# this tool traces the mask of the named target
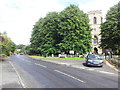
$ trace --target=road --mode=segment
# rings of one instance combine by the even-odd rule
[[[93,71],[94,66],[93,68],[86,67],[89,68],[88,70],[86,69],[80,69],[58,64],[48,62],[41,60],[37,60],[27,57],[23,55],[13,55],[15,56],[11,56],[10,59],[11,64],[13,65],[19,75],[20,80],[23,86],[23,87],[28,88],[118,88],[118,73],[114,71],[110,71],[106,73],[105,74],[102,69],[101,73],[96,70]],[[79,65],[84,67],[86,66],[81,65],[83,64],[82,63]],[[104,67],[106,67],[105,65]],[[101,71],[101,68],[100,69]]]

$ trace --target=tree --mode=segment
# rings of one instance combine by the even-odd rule
[[[2,34],[1,35],[4,39],[4,41],[0,42],[0,51],[3,51],[1,52],[0,53],[0,54],[4,54],[8,56],[14,53],[16,46],[16,45],[11,39],[6,36],[8,35]]]
[[[60,13],[60,18],[61,22],[59,26],[60,26],[60,28],[59,32],[63,39],[62,40],[60,44],[59,42],[59,45],[61,49],[62,50],[64,51],[62,52],[67,51],[73,50],[80,53],[81,54],[83,54],[91,51],[91,29],[89,24],[89,20],[87,14],[86,14],[82,11],[80,10],[78,6],[74,5],[69,5],[71,6],[68,6],[65,10]]]
[[[25,45],[21,44],[17,45],[16,44],[16,49],[21,49],[25,47]]]
[[[41,54],[44,50],[43,49],[45,48],[43,48],[45,41],[44,43],[45,39],[45,36],[47,32],[46,33],[43,26],[45,22],[45,18],[40,18],[35,24],[33,29],[31,38],[30,39],[31,44],[30,47],[30,54]]]
[[[58,52],[56,44],[58,43],[60,39],[59,40],[59,35],[57,34],[58,30],[58,27],[59,17],[57,12],[51,12],[47,14],[45,18],[40,18],[36,24],[34,26],[31,39],[30,42],[31,40],[31,48],[30,52],[32,53],[46,55],[54,53],[57,53]]]
[[[20,45],[16,45],[16,52],[14,53],[22,53],[20,52],[27,54],[29,51],[27,47],[30,45],[26,46],[28,45],[18,44]]]
[[[20,44],[19,46],[18,44],[16,50],[17,48],[21,50],[20,51],[16,51],[16,53],[21,53],[21,52],[25,54],[29,54],[30,50],[30,45],[26,45]],[[21,47],[22,46],[22,48],[18,48]]]
[[[120,26],[119,28],[120,22],[120,2],[117,3],[119,4],[117,4],[110,8],[111,9],[107,12],[106,19],[106,20],[103,24],[102,22],[101,29],[101,37],[102,35],[101,42],[101,47],[104,49],[110,49],[108,48],[113,49],[111,50],[115,53],[113,54],[120,54],[120,41],[119,43],[120,37]]]
[[[89,20],[87,14],[86,15],[83,11],[79,10],[78,6],[72,5],[70,5],[64,10],[59,13],[55,12],[51,12],[46,15],[46,17],[42,18],[41,18],[35,23],[32,34],[30,41],[31,43],[30,53],[37,54],[47,55],[54,54],[62,53],[68,51],[73,50],[82,54],[85,53],[90,52],[91,48],[91,29],[89,24]]]

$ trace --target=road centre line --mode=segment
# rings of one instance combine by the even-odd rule
[[[94,71],[101,73],[107,74],[111,74],[111,75],[115,73],[113,73],[105,71],[101,71],[97,69],[89,68],[79,67],[75,67],[77,68],[84,69],[82,70]]]
[[[92,71],[96,71],[100,73],[109,74],[115,74],[110,72],[104,71],[100,71],[101,67],[98,71],[98,68],[96,69],[84,67],[73,66],[71,65],[73,67],[85,70]],[[60,64],[70,66],[70,64],[62,63]]]
[[[105,71],[101,71],[97,69],[93,68],[80,67],[77,67],[73,66],[71,67],[79,68],[83,70],[94,71],[98,72],[99,73],[109,74],[113,75],[114,73],[109,72]],[[40,64],[35,63],[37,64],[35,65],[41,66],[45,68],[46,68],[48,67]],[[61,65],[67,65],[65,63]]]
[[[101,73],[108,74],[112,74],[110,75],[115,74],[110,72],[105,71],[101,71],[100,72],[101,68],[100,69],[96,68],[98,69],[93,68],[81,67],[76,66],[78,67],[75,66],[71,66],[73,67],[85,70],[91,71],[95,71]]]
[[[80,67],[73,66],[71,67],[79,68],[85,70],[92,71],[96,71],[100,73],[109,74],[113,75],[114,73],[109,72],[105,71],[101,71],[97,69],[90,68]],[[42,67],[46,68],[48,67],[43,65],[36,63],[35,64]],[[28,61],[24,59],[21,60],[31,63],[31,61]],[[70,63],[69,65],[65,63],[61,63],[64,65],[66,65],[70,66]],[[18,58],[19,58],[19,57],[18,56]],[[20,59],[21,59],[21,58],[20,57]]]
[[[79,79],[75,77],[65,73],[58,70],[53,70],[55,71],[62,74],[67,76],[80,82],[85,83],[87,82],[83,82],[85,81]]]
[[[86,68],[86,70],[99,72],[100,73],[109,74],[113,75],[111,74],[115,74],[110,72],[105,71],[101,71],[97,69],[88,68],[87,70]]]
[[[48,67],[37,63],[35,63],[35,65],[40,66],[46,68]]]

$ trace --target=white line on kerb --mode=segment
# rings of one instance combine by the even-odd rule
[[[53,70],[55,71],[62,74],[72,78],[83,83],[87,83],[85,82],[84,81],[79,79],[75,77],[65,73],[58,70]]]
[[[48,67],[40,64],[35,63],[35,65],[36,65],[46,68]]]
[[[23,88],[27,88],[23,82],[19,74],[12,63],[9,61],[9,62],[12,66],[16,73],[22,86]]]

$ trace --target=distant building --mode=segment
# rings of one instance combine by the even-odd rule
[[[92,47],[92,52],[97,53],[98,50],[98,53],[102,53],[102,49],[98,47],[100,46],[98,45],[102,42],[100,42],[101,36],[99,35],[101,31],[100,29],[100,25],[103,21],[102,15],[102,11],[101,10],[98,10],[94,11],[89,11],[88,14],[90,21],[91,28],[93,29],[91,33],[92,35],[92,45],[93,49]]]

